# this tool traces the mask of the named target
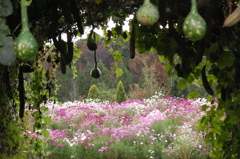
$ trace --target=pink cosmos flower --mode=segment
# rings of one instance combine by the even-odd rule
[[[61,147],[65,146],[62,144],[56,144],[56,146]]]
[[[101,152],[106,151],[107,147],[108,146],[103,146],[97,151]]]
[[[132,136],[127,136],[129,137],[123,138],[126,139],[132,139]]]

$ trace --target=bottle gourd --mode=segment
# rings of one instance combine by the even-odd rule
[[[199,13],[198,12],[197,8],[197,4],[196,0],[191,0],[192,5],[189,13],[185,19],[183,25],[183,32],[186,37],[191,40],[195,42],[195,41],[200,40],[205,36],[206,32],[206,23]]]
[[[95,51],[97,49],[97,45],[94,39],[92,39],[92,35],[93,33],[95,38],[95,32],[93,32],[93,29],[92,29],[88,37],[87,44],[88,49],[92,51]]]
[[[144,0],[144,2],[142,6],[140,6],[136,14],[137,20],[143,25],[152,25],[158,21],[159,17],[159,13],[157,7],[153,5],[150,1],[151,0]]]
[[[91,70],[90,75],[94,78],[99,78],[101,74],[101,72],[99,68],[97,66],[96,53],[96,49],[94,52],[94,59],[95,65],[93,69]]]
[[[36,55],[38,50],[38,45],[35,38],[34,37],[30,31],[28,24],[27,8],[27,4],[26,0],[21,0],[21,15],[22,27],[21,31],[19,35],[15,41],[14,46],[14,52],[19,60],[25,61],[29,61],[33,59]]]

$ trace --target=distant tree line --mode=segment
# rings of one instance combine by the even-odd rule
[[[75,74],[78,75],[74,78],[74,70],[67,68],[66,74],[62,75],[60,71],[57,73],[55,89],[55,98],[56,96],[60,102],[68,101],[81,100],[87,98],[91,86],[94,85],[97,87],[99,94],[99,98],[102,100],[114,101],[117,85],[120,80],[122,83],[129,99],[143,99],[148,98],[155,94],[155,92],[162,91],[167,96],[187,96],[192,91],[197,91],[201,97],[205,96],[205,93],[200,84],[196,84],[188,87],[182,90],[177,87],[178,83],[178,78],[174,77],[169,77],[168,72],[166,72],[164,68],[166,63],[161,63],[156,53],[150,52],[142,54],[138,53],[134,59],[129,59],[129,42],[122,42],[123,41],[116,39],[116,46],[106,47],[101,43],[98,43],[97,55],[98,61],[98,66],[101,71],[101,76],[97,79],[91,78],[90,73],[91,69],[94,67],[93,52],[89,50],[86,45],[86,40],[80,40],[75,43],[76,47],[82,51],[81,57],[75,63],[77,71]],[[123,60],[119,61],[115,61],[112,52],[117,50],[119,51],[119,55],[123,56]],[[122,69],[122,75],[118,78],[114,70],[116,67]],[[121,42],[121,45],[118,44]]]

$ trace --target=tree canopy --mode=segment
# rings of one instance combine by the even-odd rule
[[[30,65],[34,70],[34,74],[31,83],[30,91],[35,92],[28,100],[29,104],[33,106],[32,109],[39,109],[39,113],[36,117],[36,127],[39,127],[41,113],[39,104],[48,96],[46,90],[50,90],[54,85],[53,69],[60,64],[62,72],[66,73],[66,67],[70,66],[74,56],[73,55],[77,48],[73,47],[73,37],[85,34],[85,28],[89,26],[93,28],[103,28],[105,36],[105,45],[110,44],[111,40],[121,36],[127,40],[130,40],[130,56],[134,59],[133,53],[135,49],[140,53],[143,53],[155,49],[159,55],[164,56],[170,63],[165,67],[170,74],[177,74],[181,79],[182,89],[185,83],[191,83],[196,79],[201,78],[204,86],[209,95],[209,99],[213,104],[217,98],[218,106],[210,109],[207,114],[199,123],[200,129],[207,132],[206,141],[213,144],[214,148],[212,153],[212,157],[219,158],[239,158],[240,142],[240,109],[239,105],[240,99],[240,52],[239,38],[240,26],[238,23],[230,27],[222,27],[226,18],[238,7],[236,0],[197,0],[198,11],[206,23],[206,34],[201,40],[193,41],[186,37],[183,31],[183,24],[191,8],[191,0],[152,0],[151,3],[157,7],[160,17],[157,22],[150,26],[141,25],[136,19],[135,15],[139,7],[143,4],[143,0],[58,0],[33,0],[28,9],[29,27],[38,44],[38,54],[32,61],[22,61],[17,59],[13,65],[9,66],[0,65],[0,105],[1,115],[0,128],[5,131],[0,133],[1,139],[6,138],[12,138],[12,136],[7,135],[14,120],[11,109],[16,109],[19,105],[19,100],[24,100],[24,97],[16,97],[22,89],[23,83],[21,73],[27,73],[33,70],[24,70],[23,65]],[[7,52],[13,56],[13,41],[15,41],[21,31],[21,10],[19,0],[0,0],[0,51],[1,56]],[[130,31],[122,31],[125,19],[131,15],[135,16],[130,22]],[[44,73],[41,69],[39,63],[46,61],[52,66]],[[0,143],[0,152],[6,152],[7,148],[11,143],[6,141]],[[110,18],[115,22],[115,27],[111,29],[107,30],[107,24]],[[51,40],[55,46],[54,50],[44,46],[44,44]],[[61,33],[67,33],[67,41],[62,40]],[[213,81],[218,83],[214,92],[212,86]],[[44,77],[48,78],[45,82],[41,81]],[[207,105],[202,110],[207,110]]]

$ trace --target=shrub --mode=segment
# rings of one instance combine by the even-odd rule
[[[120,81],[122,80],[120,80],[117,85],[115,99],[114,100],[119,103],[126,101],[127,97],[127,95],[124,88],[123,83]]]
[[[96,85],[92,85],[89,90],[88,94],[87,99],[99,99],[99,93],[98,89]]]
[[[115,88],[113,88],[107,87],[109,86],[104,83],[98,83],[98,88],[100,93],[101,92],[99,95],[100,100],[103,101],[108,101],[112,102],[114,101],[115,91],[116,91]]]

